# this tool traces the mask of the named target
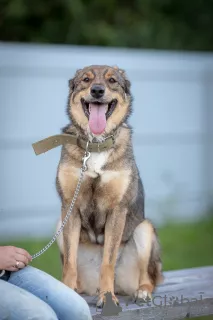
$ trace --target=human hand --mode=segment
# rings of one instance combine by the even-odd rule
[[[24,268],[32,259],[30,255],[26,250],[12,246],[0,246],[0,270],[17,271],[20,269]]]

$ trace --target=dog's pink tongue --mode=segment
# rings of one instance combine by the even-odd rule
[[[106,126],[106,116],[105,114],[107,109],[107,105],[105,104],[99,105],[90,103],[89,106],[90,113],[89,120],[89,126],[92,133],[97,134],[101,134],[104,130]]]

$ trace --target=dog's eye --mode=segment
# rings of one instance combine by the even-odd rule
[[[90,79],[87,77],[86,77],[82,80],[85,82],[89,82]]]
[[[115,83],[117,81],[113,78],[109,78],[109,82],[111,83]]]

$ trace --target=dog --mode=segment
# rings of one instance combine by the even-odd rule
[[[118,305],[118,300],[115,294],[126,295],[134,295],[135,299],[149,299],[157,284],[163,281],[162,268],[159,240],[155,229],[151,222],[144,217],[144,195],[143,186],[135,160],[133,152],[132,139],[132,130],[127,121],[132,111],[132,96],[130,90],[131,83],[127,78],[125,71],[118,68],[102,65],[92,65],[77,71],[73,79],[69,80],[69,92],[67,108],[70,123],[63,129],[63,133],[73,135],[89,144],[94,142],[100,145],[110,137],[113,137],[113,143],[111,147],[104,151],[91,152],[78,196],[71,215],[63,231],[63,237],[59,237],[58,243],[63,263],[63,273],[62,280],[66,285],[80,293],[95,295],[99,292],[97,306],[104,306],[106,292],[110,292],[114,303]],[[65,144],[62,148],[61,156],[57,172],[56,182],[57,190],[61,199],[62,208],[60,226],[70,206],[79,177],[85,150],[78,145]]]

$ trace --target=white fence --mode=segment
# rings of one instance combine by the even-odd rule
[[[134,148],[138,165],[144,184],[146,196],[146,215],[158,224],[170,219],[181,220],[195,219],[206,211],[212,203],[213,187],[213,89],[213,55],[153,51],[63,46],[5,44],[1,42],[0,47],[0,213],[0,237],[50,236],[54,229],[55,223],[60,214],[60,202],[55,189],[55,177],[60,154],[60,147],[38,157],[35,156],[31,144],[36,141],[58,132],[68,121],[65,112],[68,90],[68,80],[73,76],[76,69],[91,64],[100,64],[117,65],[126,70],[132,83],[132,90],[134,97],[134,112],[130,121],[134,128]]]

